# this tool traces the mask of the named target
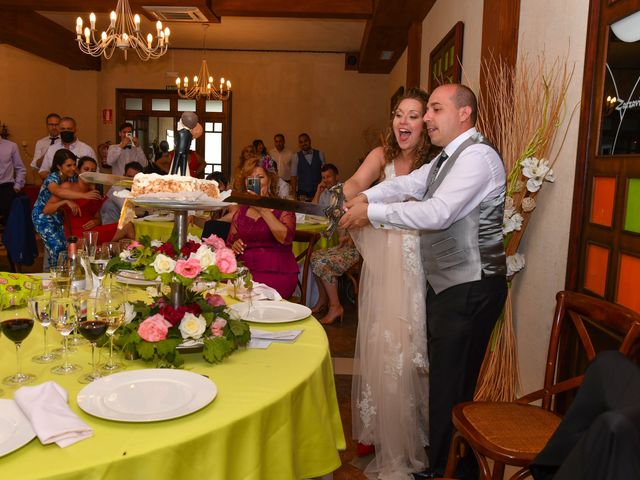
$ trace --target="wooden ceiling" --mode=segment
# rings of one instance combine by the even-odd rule
[[[130,0],[131,10],[155,22],[155,17],[142,7],[147,5],[164,6],[197,7],[206,17],[209,23],[224,22],[224,17],[249,17],[259,30],[261,20],[278,18],[319,22],[336,21],[332,29],[350,26],[353,33],[353,22],[362,22],[364,28],[359,51],[345,51],[345,53],[359,53],[358,71],[362,73],[389,73],[407,46],[408,32],[413,22],[421,23],[436,0],[184,0]],[[0,41],[76,70],[100,70],[101,60],[82,53],[75,42],[75,17],[79,14],[86,18],[91,10],[97,14],[109,12],[115,8],[118,0],[24,0],[20,1],[0,0]],[[201,23],[189,24],[189,30],[193,29],[192,39],[183,39],[181,48],[201,48]],[[296,51],[296,37],[286,38],[288,28],[283,28],[281,44],[291,45],[288,51]],[[243,48],[261,50],[263,46],[257,45]],[[46,16],[63,19],[54,21]],[[175,34],[171,41],[177,43]],[[170,28],[176,24],[168,23]],[[179,27],[184,31],[184,24]]]

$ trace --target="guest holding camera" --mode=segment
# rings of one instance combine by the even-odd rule
[[[113,175],[125,175],[125,165],[131,162],[138,162],[144,167],[148,165],[148,160],[141,147],[138,138],[133,133],[133,124],[126,122],[120,125],[119,130],[120,143],[109,146],[106,163],[111,166]]]
[[[268,285],[277,290],[284,299],[290,297],[296,288],[299,269],[292,250],[292,246],[296,225],[295,214],[291,212],[239,205],[233,216],[227,243],[250,270],[255,280]],[[277,197],[278,177],[271,159],[264,162],[258,159],[247,160],[239,173],[246,186],[246,190],[264,196]]]

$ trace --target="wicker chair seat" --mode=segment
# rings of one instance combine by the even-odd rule
[[[485,454],[491,453],[491,458],[514,465],[527,466],[543,448],[560,423],[561,418],[554,413],[533,405],[512,403],[494,402],[470,402],[456,406],[453,411],[453,422],[458,430],[464,430],[475,442]]]

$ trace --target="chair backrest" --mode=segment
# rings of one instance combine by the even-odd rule
[[[305,304],[306,298],[308,278],[311,256],[320,237],[321,236],[317,233],[295,230],[294,242],[307,243],[307,247],[301,253],[296,256],[296,262],[299,263],[304,259],[301,281],[300,279],[298,283],[300,291],[300,298],[298,303]]]
[[[576,388],[582,383],[583,375],[579,375],[559,380],[558,369],[559,356],[567,354],[568,347],[567,334],[573,329],[578,340],[577,344],[589,362],[594,358],[597,352],[592,336],[595,331],[605,332],[615,339],[619,346],[618,350],[627,356],[633,353],[633,348],[640,334],[640,314],[620,305],[594,297],[572,291],[561,291],[556,296],[556,306],[551,333],[543,389],[528,395],[519,400],[533,401],[541,399],[543,408],[550,410],[554,407],[553,402],[557,394]]]

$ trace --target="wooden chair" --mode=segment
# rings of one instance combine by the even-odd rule
[[[307,287],[310,264],[311,256],[320,237],[318,233],[309,232],[296,230],[294,237],[294,242],[307,243],[306,249],[296,256],[296,262],[299,263],[304,259],[302,274],[301,278],[298,282],[298,286],[300,290],[300,298],[292,297],[288,300],[304,305],[306,301],[307,291]]]
[[[622,306],[576,292],[562,291],[555,296],[557,300],[548,351],[543,388],[528,394],[511,403],[503,402],[467,402],[455,406],[452,412],[452,420],[454,428],[445,476],[452,477],[467,443],[479,462],[481,479],[503,479],[505,464],[521,467],[510,479],[522,479],[530,475],[528,466],[543,448],[562,419],[558,413],[558,394],[576,389],[582,383],[583,374],[567,378],[558,371],[557,364],[561,354],[564,360],[569,359],[578,364],[579,354],[583,353],[586,360],[591,361],[596,355],[593,339],[593,335],[607,334],[607,341],[614,339],[622,354],[629,356],[640,333],[640,315]],[[568,335],[573,329],[577,335],[577,342],[570,341]],[[494,466],[492,473],[488,459],[493,460]],[[532,402],[540,402],[541,406],[531,405]],[[576,345],[576,351],[569,352]]]
[[[359,289],[359,284],[363,261],[361,257],[360,260],[350,267],[343,275],[344,282],[343,285],[343,291],[348,301],[357,305]]]

